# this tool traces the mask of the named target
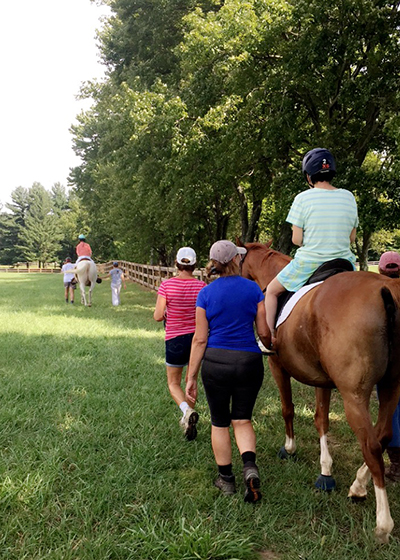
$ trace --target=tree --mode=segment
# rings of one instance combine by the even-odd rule
[[[107,240],[106,247],[147,260],[157,255],[165,263],[179,242],[191,242],[200,252],[218,237],[240,235],[248,241],[262,237],[261,225],[274,235],[274,246],[290,253],[291,247],[285,217],[294,195],[306,187],[300,171],[302,158],[307,150],[318,145],[332,149],[338,164],[338,184],[353,191],[363,206],[365,200],[374,201],[374,213],[385,215],[388,201],[395,201],[398,184],[394,170],[398,155],[396,118],[399,108],[399,3],[382,0],[329,0],[327,4],[289,0],[227,0],[223,2],[182,2],[178,0],[116,0],[111,3],[114,14],[101,37],[103,59],[110,70],[105,84],[88,84],[84,92],[95,100],[92,110],[80,116],[78,127],[73,128],[75,149],[84,162],[71,176],[91,219],[90,227],[97,238]],[[360,211],[359,258],[365,267],[371,233],[376,226],[370,212]],[[385,169],[385,180],[376,186],[377,173],[365,163],[373,153],[379,161],[392,161]],[[95,224],[95,211],[101,214],[100,223]]]
[[[29,191],[28,204],[24,227],[20,228],[18,237],[19,241],[19,247],[23,254],[25,260],[30,262],[37,260],[40,267],[46,262],[56,259],[60,245],[61,233],[58,225],[56,216],[51,208],[51,199],[48,192],[38,183],[34,183]]]

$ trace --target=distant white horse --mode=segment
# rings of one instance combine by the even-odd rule
[[[90,307],[92,304],[92,292],[94,288],[96,282],[100,283],[102,280],[97,278],[97,268],[94,262],[88,259],[85,259],[80,261],[76,264],[74,269],[67,271],[70,273],[74,273],[78,279],[81,295],[81,303],[85,305]],[[86,297],[86,286],[89,286],[88,297],[88,304]]]

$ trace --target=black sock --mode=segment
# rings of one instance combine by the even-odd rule
[[[243,462],[244,466],[248,466],[247,464],[255,465],[256,456],[255,452],[250,451],[246,451],[241,455]]]
[[[229,465],[218,465],[218,470],[220,475],[224,478],[229,477],[233,475],[232,468],[232,464],[227,464]]]

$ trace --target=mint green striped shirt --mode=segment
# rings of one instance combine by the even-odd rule
[[[354,264],[356,259],[350,248],[350,236],[352,229],[358,226],[357,204],[353,195],[350,191],[343,189],[328,190],[317,188],[313,188],[298,194],[295,198],[286,220],[293,225],[303,229],[303,244],[296,252],[295,258],[305,262],[317,262],[322,263],[335,258],[344,258],[349,260]]]

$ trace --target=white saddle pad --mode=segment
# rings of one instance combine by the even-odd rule
[[[276,327],[277,328],[287,319],[294,307],[302,297],[304,295],[309,291],[317,286],[324,281],[320,281],[309,285],[304,286],[297,291],[284,306],[277,322]]]

